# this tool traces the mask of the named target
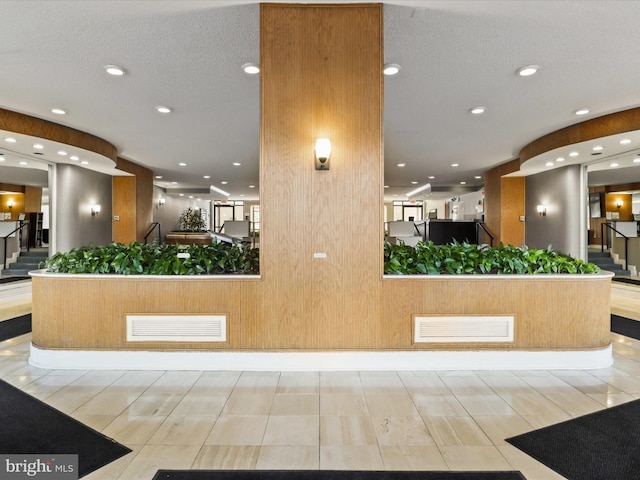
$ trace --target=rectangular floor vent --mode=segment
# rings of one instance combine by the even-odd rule
[[[514,342],[514,315],[506,315],[482,316],[477,315],[469,316],[416,316],[414,318],[414,343],[446,343],[469,342]]]
[[[147,315],[126,315],[127,331],[127,342],[226,342],[226,315]]]

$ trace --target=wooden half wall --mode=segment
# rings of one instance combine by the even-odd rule
[[[377,336],[380,328],[383,249],[382,150],[383,47],[382,8],[381,4],[333,5],[306,5],[262,4],[261,9],[261,53],[262,103],[260,183],[261,187],[261,286],[258,290],[259,301],[254,300],[257,334],[265,348],[355,348],[367,344],[362,335]],[[319,171],[314,168],[316,138],[329,137],[332,146],[329,171]]]

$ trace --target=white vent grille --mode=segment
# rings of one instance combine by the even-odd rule
[[[127,342],[226,342],[226,315],[126,315],[127,327]]]
[[[514,315],[500,315],[498,316],[414,316],[415,328],[414,343],[446,343],[469,342],[514,342]]]

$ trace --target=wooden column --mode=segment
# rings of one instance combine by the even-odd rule
[[[382,6],[370,4],[344,5],[306,5],[262,4],[261,9],[261,77],[262,81],[261,178],[261,268],[262,282],[255,331],[246,333],[257,338],[262,348],[352,349],[380,346],[381,289],[383,256],[382,145],[383,50]],[[318,137],[328,137],[331,143],[330,171],[314,170],[314,146]]]

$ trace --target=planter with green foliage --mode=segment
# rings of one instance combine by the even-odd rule
[[[456,242],[446,245],[436,245],[431,242],[419,242],[415,247],[401,243],[396,245],[385,243],[384,256],[384,273],[391,275],[434,275],[447,274],[451,275],[480,274],[591,274],[600,272],[600,268],[594,264],[562,254],[551,249],[532,249],[501,245],[496,248],[487,246]]]
[[[114,243],[104,246],[87,246],[73,249],[68,252],[55,254],[44,262],[44,269],[52,273],[145,275],[219,275],[238,274],[253,275],[259,273],[259,252],[257,248],[249,248],[218,242],[207,245],[191,245],[183,249],[176,244],[144,244],[134,242],[128,245]]]
[[[181,214],[178,220],[178,228],[180,232],[202,232],[206,231],[206,224],[199,210],[191,207],[187,207]]]

